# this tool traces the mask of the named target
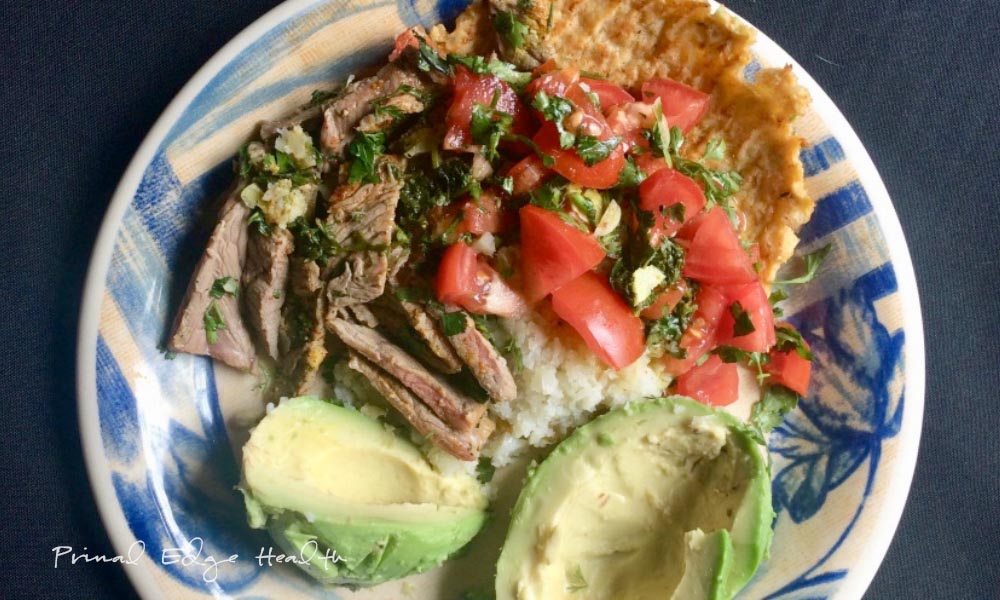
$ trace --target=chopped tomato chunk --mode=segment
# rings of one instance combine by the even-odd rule
[[[529,113],[524,107],[517,94],[509,85],[493,75],[477,75],[462,67],[457,67],[454,79],[454,92],[451,104],[446,116],[447,129],[442,146],[448,150],[462,150],[473,144],[470,132],[470,125],[475,105],[492,106],[495,95],[497,100],[495,109],[514,116],[513,130],[518,133],[527,133],[530,121]]]
[[[524,158],[509,169],[508,175],[513,178],[513,186],[512,195],[517,196],[526,194],[536,189],[547,179],[552,176],[552,172],[545,167],[541,158],[534,154]]]
[[[564,149],[560,148],[558,131],[552,123],[546,122],[535,136],[534,141],[541,151],[553,157],[554,161],[552,170],[580,186],[598,189],[609,189],[617,183],[621,172],[625,165],[624,147],[620,142],[606,158],[592,165],[587,165],[574,148]],[[604,141],[614,136],[608,134],[597,138]]]
[[[697,308],[689,327],[682,336],[679,345],[686,353],[685,358],[678,358],[667,355],[662,358],[667,372],[675,376],[679,375],[689,370],[706,353],[715,348],[719,323],[728,306],[727,298],[721,289],[708,285],[702,285],[698,290],[695,296],[695,301]]]
[[[650,79],[641,86],[641,100],[652,103],[657,97],[661,100],[662,111],[670,127],[677,126],[685,133],[689,132],[692,127],[697,124],[708,110],[710,96],[678,82],[667,79]]]
[[[493,314],[506,317],[515,317],[521,315],[527,308],[524,299],[507,284],[505,280],[470,247],[464,243],[459,242],[449,247],[445,252],[438,268],[435,289],[438,300],[446,304],[456,305],[476,314]]]
[[[606,277],[589,271],[561,287],[553,293],[552,303],[555,313],[579,333],[587,345],[603,362],[616,369],[622,369],[637,360],[645,350],[644,328],[642,322],[621,297],[612,288]]]
[[[703,282],[721,285],[731,285],[749,283],[758,281],[758,276],[734,229],[725,212],[721,207],[716,207],[696,221],[697,228],[692,232],[685,227],[680,237],[691,235],[683,272],[684,276]]]
[[[685,280],[681,279],[677,283],[660,293],[657,297],[651,304],[641,311],[640,316],[645,319],[650,320],[656,320],[661,318],[666,314],[671,312],[683,298],[688,288]]]
[[[655,172],[642,182],[639,187],[640,209],[654,213],[655,222],[650,235],[651,242],[656,246],[660,237],[670,237],[687,221],[702,211],[706,204],[706,198],[701,188],[695,181],[672,169],[663,169]],[[675,209],[676,205],[680,205],[680,209]]]
[[[498,195],[491,190],[483,190],[478,200],[473,198],[468,198],[461,203],[462,221],[458,228],[458,233],[470,233],[474,235],[481,235],[485,233],[495,233],[500,231],[503,223],[500,199]]]
[[[810,382],[812,362],[800,356],[795,349],[780,351],[773,347],[770,353],[770,360],[764,369],[771,375],[771,382],[782,385],[792,390],[801,396],[806,396]],[[791,328],[791,325],[783,324],[778,327]]]
[[[620,105],[635,102],[634,98],[631,94],[621,87],[609,81],[584,77],[580,77],[580,83],[587,86],[592,93],[596,94],[599,100],[601,111],[607,114],[610,108]]]
[[[738,397],[738,372],[736,363],[725,363],[716,355],[711,355],[703,364],[695,366],[677,378],[677,394],[687,396],[706,404],[714,406],[726,406],[736,401]]]
[[[723,314],[718,331],[718,344],[737,348],[750,352],[767,352],[776,342],[773,310],[761,283],[758,281],[751,283],[726,289],[730,305]],[[738,330],[738,320],[733,312],[744,313],[744,325],[747,319],[753,328],[748,334]]]
[[[598,265],[605,256],[605,252],[595,238],[562,221],[556,213],[531,205],[520,208],[522,259],[525,294],[529,302],[536,302],[545,296]]]

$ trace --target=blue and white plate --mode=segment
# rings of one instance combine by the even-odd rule
[[[459,592],[457,572],[491,572],[473,552],[458,565],[359,593],[323,590],[289,565],[267,560],[268,538],[247,528],[241,498],[234,488],[240,475],[235,454],[263,410],[254,378],[188,355],[167,360],[160,349],[174,311],[209,230],[212,201],[230,181],[230,159],[259,120],[283,114],[309,98],[311,91],[384,57],[394,34],[407,25],[448,21],[463,7],[464,1],[368,0],[334,1],[290,0],[264,16],[223,48],[186,86],[161,117],[131,163],[113,199],[96,246],[85,291],[78,356],[79,416],[90,479],[105,525],[135,587],[144,598],[293,598],[297,597],[454,598]],[[813,97],[812,109],[796,125],[810,146],[802,153],[808,191],[818,201],[814,217],[802,232],[801,253],[832,242],[834,248],[818,280],[801,288],[786,310],[812,346],[817,359],[812,393],[772,436],[775,533],[771,556],[741,598],[860,598],[884,556],[899,519],[913,473],[921,427],[924,386],[923,333],[913,268],[890,198],[859,138],[820,87],[777,45],[759,32],[752,68],[790,64]]]

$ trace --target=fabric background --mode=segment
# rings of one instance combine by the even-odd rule
[[[90,253],[104,210],[132,154],[173,95],[215,51],[276,1],[150,0],[146,2],[8,2],[0,3],[0,195],[0,248],[7,252],[0,264],[3,307],[0,311],[0,411],[0,598],[128,598],[134,595],[119,565],[62,563],[53,570],[53,548],[62,545],[92,554],[113,554],[100,523],[82,464],[74,391],[76,334],[81,289]],[[928,373],[923,441],[913,487],[897,536],[866,598],[1000,599],[1000,401],[1000,293],[1000,193],[997,186],[1000,89],[1000,29],[996,1],[871,0],[729,0],[728,5],[775,39],[818,80],[851,122],[874,159],[893,198],[914,259],[925,319]]]

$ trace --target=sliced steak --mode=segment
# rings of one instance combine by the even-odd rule
[[[243,269],[247,244],[247,222],[250,211],[236,193],[242,186],[238,184],[220,211],[220,216],[192,278],[173,324],[171,336],[168,345],[172,351],[210,356],[238,369],[251,370],[255,361],[255,348],[243,322],[237,297],[227,294],[215,299],[209,293],[218,278],[231,277],[240,282]],[[209,344],[205,327],[205,315],[214,302],[224,325],[217,330],[215,343]]]
[[[494,422],[485,415],[472,430],[461,433],[454,431],[404,385],[355,352],[351,352],[348,366],[365,377],[372,385],[413,427],[416,431],[427,438],[434,444],[460,460],[473,461],[477,459],[481,449],[495,428]]]
[[[376,110],[362,118],[357,126],[357,130],[366,133],[373,133],[385,130],[392,126],[400,119],[408,115],[416,114],[424,111],[426,106],[423,100],[410,93],[401,92],[376,101],[374,105]]]
[[[330,235],[344,252],[328,262],[323,276],[329,279],[326,285],[327,302],[331,318],[336,318],[337,311],[344,307],[369,302],[383,294],[388,275],[388,253],[401,186],[395,181],[361,185],[349,184],[338,188],[330,198],[326,227]]]
[[[469,368],[481,386],[493,400],[500,402],[513,400],[517,394],[516,384],[505,359],[478,328],[472,318],[467,313],[463,313],[465,320],[465,326],[462,332],[447,337],[457,353]]]
[[[352,321],[361,325],[372,328],[378,327],[380,323],[378,319],[371,309],[367,305],[359,304],[347,308],[342,311],[347,313]]]
[[[374,111],[376,103],[399,90],[401,86],[409,86],[418,92],[424,90],[425,84],[417,72],[397,63],[390,63],[383,67],[373,76],[353,83],[346,88],[342,94],[324,110],[324,119],[320,135],[320,140],[323,150],[338,157],[342,157],[347,145],[354,136],[354,130],[365,117]]]
[[[457,373],[461,371],[463,363],[460,357],[444,333],[439,320],[431,316],[422,304],[411,301],[399,300],[398,303],[410,324],[434,355],[439,358],[446,367],[445,373]]]
[[[474,428],[486,412],[485,405],[463,395],[434,375],[412,357],[390,342],[375,330],[340,319],[327,319],[327,327],[348,346],[379,366],[413,392],[451,427],[460,432],[467,432]]]
[[[323,282],[321,278],[321,270],[319,266],[315,261],[309,260],[299,256],[292,256],[290,260],[289,291],[293,294],[300,296],[307,296],[321,290],[323,286]]]
[[[289,378],[290,388],[295,395],[302,395],[312,390],[316,374],[327,355],[326,342],[326,332],[323,321],[326,310],[325,299],[322,293],[316,293],[310,297],[302,299],[297,298],[285,312],[283,327],[292,332],[285,334],[292,339],[290,351],[283,358],[284,367],[283,372],[291,374]]]
[[[250,231],[246,254],[246,262],[243,274],[242,296],[244,309],[249,326],[256,334],[259,344],[269,356],[277,360],[279,352],[279,331],[281,323],[281,309],[285,299],[285,291],[289,273],[289,258],[294,246],[292,234],[285,229],[277,229],[270,235],[263,235],[256,231]]]
[[[387,282],[392,285],[397,285],[399,282],[399,276],[402,270],[406,265],[410,256],[410,251],[408,247],[404,246],[392,246],[387,253],[388,265]]]

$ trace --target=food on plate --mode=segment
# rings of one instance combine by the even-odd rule
[[[320,92],[289,116],[264,123],[236,160],[236,177],[173,325],[171,349],[209,356],[238,370],[273,372],[267,398],[312,395],[336,401],[339,407],[314,399],[285,400],[260,423],[243,454],[252,521],[294,547],[311,536],[352,554],[347,566],[312,572],[325,582],[366,586],[434,566],[476,535],[486,500],[470,478],[447,475],[485,465],[509,469],[552,453],[528,480],[501,561],[497,590],[514,597],[552,597],[581,568],[594,597],[616,597],[610,590],[629,585],[638,599],[654,588],[681,597],[730,597],[749,579],[769,541],[767,473],[755,447],[809,389],[811,350],[794,326],[781,320],[781,302],[794,284],[813,278],[825,250],[807,258],[803,276],[775,280],[798,241],[795,233],[811,214],[793,121],[809,101],[789,69],[758,69],[747,76],[753,33],[731,15],[700,0],[547,1],[496,0],[471,4],[451,29],[413,27],[398,34],[387,61]],[[549,559],[530,552],[532,513],[567,502],[597,480],[571,479],[549,485],[598,457],[612,457],[618,472],[595,471],[613,489],[649,472],[642,495],[623,489],[611,504],[570,510],[561,531],[595,531],[594,544],[632,526],[629,517],[667,506],[659,532],[670,539],[671,561],[621,554],[598,561],[585,543]],[[402,465],[435,492],[418,506],[441,506],[444,482],[465,482],[461,518],[400,521],[405,546],[384,547],[385,527],[359,527]],[[310,496],[275,493],[337,475],[314,458],[354,444],[372,450],[372,469],[350,472],[352,489],[372,491],[347,503],[328,487],[324,511],[295,504]],[[316,443],[274,442],[262,431],[312,431]],[[724,475],[740,486],[720,495],[699,483]],[[750,416],[742,424],[720,411],[743,404]],[[591,444],[594,431],[620,444]],[[398,489],[399,501],[418,488],[411,482]],[[375,452],[376,436],[392,453]],[[720,518],[730,506],[736,520]]]
[[[618,408],[581,427],[556,447],[528,478],[516,505],[497,568],[496,599],[615,598],[729,598],[749,580],[770,547],[772,514],[769,474],[762,449],[745,433],[745,425],[730,415],[685,398],[671,397]]]
[[[252,527],[266,528],[288,554],[308,561],[298,564],[317,579],[334,585],[369,586],[435,567],[468,543],[485,523],[487,499],[480,483],[466,472],[443,476],[429,463],[416,446],[385,429],[377,420],[317,398],[301,397],[283,400],[257,425],[243,451],[243,489]]]

